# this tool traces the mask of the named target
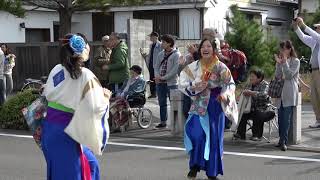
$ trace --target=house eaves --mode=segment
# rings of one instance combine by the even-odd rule
[[[200,8],[207,7],[204,5],[208,2],[215,3],[213,2],[217,0],[160,0],[156,1],[147,1],[144,5],[134,6],[111,6],[108,11],[114,12],[119,11],[129,11],[146,10],[167,9],[177,9],[196,8]],[[57,10],[59,7],[57,1],[53,0],[23,0],[23,4],[26,6],[33,6],[39,10],[48,9]]]
[[[151,1],[147,2],[143,5],[137,6],[112,6],[110,9],[111,12],[124,11],[131,11],[148,10],[167,9],[177,9],[196,8],[204,8],[207,1],[213,1],[211,0],[159,0],[157,1]]]

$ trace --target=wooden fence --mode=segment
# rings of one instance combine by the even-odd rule
[[[52,68],[56,65],[60,63],[59,52],[59,44],[56,42],[52,43],[16,43],[8,44],[8,46],[16,56],[16,65],[13,71],[14,90],[19,90],[22,88],[24,81],[28,78],[39,79],[43,76],[47,76]],[[179,49],[180,52],[184,55],[186,52],[186,45],[190,43],[196,43],[200,40],[177,40],[176,45]],[[96,50],[102,43],[97,41],[95,42],[90,42],[90,49],[91,47],[90,55],[90,59],[92,59],[93,55]],[[138,48],[134,47],[130,48],[129,46],[129,51],[137,50]],[[131,61],[129,58],[129,62],[131,65]]]
[[[59,43],[32,43],[24,44],[8,44],[9,47],[16,56],[16,65],[13,71],[14,90],[20,90],[22,87],[25,79],[29,78],[40,79],[41,76],[47,76],[52,68],[56,65],[60,63],[59,54]],[[94,50],[101,44],[94,42],[90,43],[91,49],[90,56],[92,60]]]

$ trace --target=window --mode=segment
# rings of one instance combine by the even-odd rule
[[[60,28],[59,22],[54,22],[53,25],[54,40],[54,42],[59,41],[59,26]]]
[[[169,34],[177,36],[179,35],[179,11],[175,9],[172,9],[168,10],[163,10],[143,11],[134,11],[133,14],[133,18],[136,19],[149,19],[153,21],[153,31],[157,32],[161,35],[165,34]]]
[[[109,14],[101,13],[93,13],[92,16],[92,22],[93,36],[93,40],[96,41],[100,41],[103,36],[107,34],[111,35],[110,34],[114,31],[114,13],[107,13]]]
[[[50,29],[34,29],[29,28],[25,29],[25,38],[27,43],[38,42],[50,42]]]

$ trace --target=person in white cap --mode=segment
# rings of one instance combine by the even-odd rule
[[[316,116],[316,120],[315,124],[308,126],[311,128],[320,128],[320,74],[319,67],[320,61],[320,24],[314,24],[315,30],[312,30],[310,27],[306,26],[302,18],[298,16],[293,22],[293,26],[296,33],[301,41],[305,44],[311,48],[312,52],[310,59],[311,69],[312,67],[311,82],[311,100],[313,108],[314,111]],[[308,35],[304,34],[301,30],[301,29],[305,31]]]
[[[97,50],[94,55],[92,70],[99,80],[102,85],[102,86],[106,88],[108,84],[108,80],[109,76],[108,70],[103,69],[103,66],[109,64],[110,60],[111,52],[112,54],[111,46],[109,41],[109,37],[110,36],[106,35],[102,37],[102,41],[103,45],[97,49]]]

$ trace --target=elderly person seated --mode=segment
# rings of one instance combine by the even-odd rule
[[[130,77],[124,84],[121,89],[118,93],[118,96],[120,96],[126,99],[127,98],[130,96],[135,95],[133,94],[144,92],[145,82],[145,81],[141,75],[142,71],[142,69],[141,67],[137,65],[133,65],[130,69]]]
[[[110,101],[110,115],[109,122],[110,126],[116,130],[116,132],[119,128],[119,127],[127,123],[129,118],[129,108],[134,106],[136,104],[144,104],[145,102],[145,97],[144,93],[145,85],[145,81],[141,75],[142,71],[141,67],[137,65],[133,65],[130,69],[130,79],[126,81],[119,92],[117,92],[117,96],[115,98],[111,98]]]
[[[263,134],[263,129],[264,123],[274,118],[275,114],[274,110],[269,110],[269,108],[271,103],[271,99],[268,93],[269,84],[264,79],[264,72],[259,69],[254,69],[250,71],[250,83],[246,87],[242,94],[245,98],[251,99],[251,107],[249,107],[249,112],[244,112],[241,117],[239,115],[240,122],[237,129],[237,133],[233,136],[241,139],[246,139],[246,128],[247,122],[250,118],[253,122],[252,129],[252,136],[251,140],[256,141],[260,141]],[[240,107],[239,110],[241,112],[242,107]]]

